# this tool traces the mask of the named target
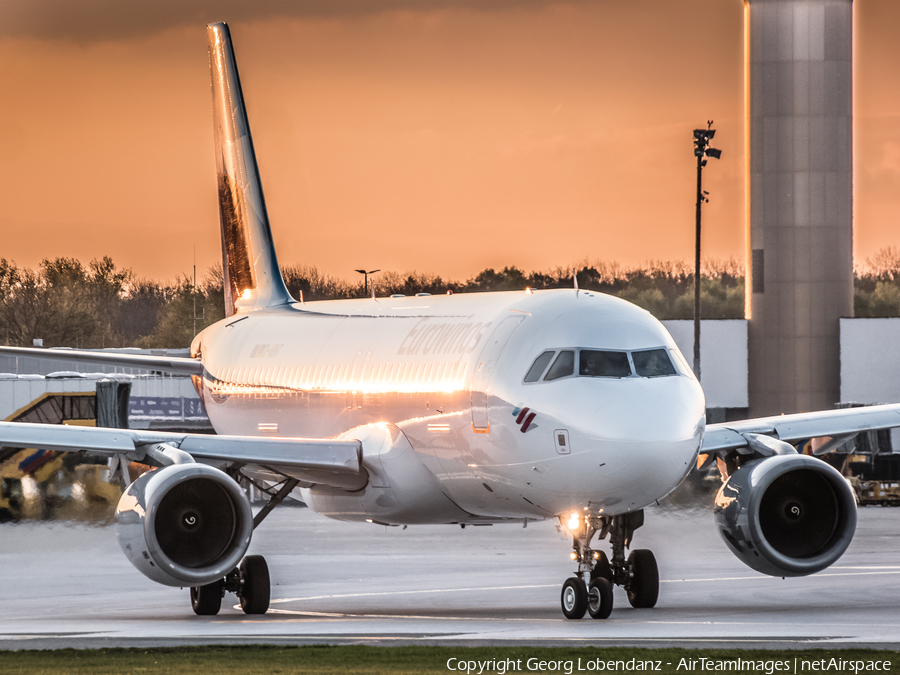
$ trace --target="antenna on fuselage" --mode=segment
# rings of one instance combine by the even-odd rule
[[[573,278],[574,288],[577,292],[579,290],[577,278],[577,268],[573,268]]]

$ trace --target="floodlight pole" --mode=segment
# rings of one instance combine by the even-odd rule
[[[364,275],[364,291],[366,296],[368,296],[368,285],[367,281],[368,275],[373,274],[381,270],[380,269],[372,270],[357,269],[356,272]]]
[[[709,143],[715,134],[715,130],[711,130],[712,120],[709,120],[707,130],[699,129],[693,131],[694,144],[695,148],[694,153],[697,158],[697,183],[695,251],[694,296],[694,330],[693,353],[693,368],[696,378],[701,380],[700,351],[700,295],[701,237],[701,207],[703,202],[708,200],[705,193],[702,189],[702,171],[707,162],[707,156],[719,159],[721,151],[709,147]]]
[[[694,327],[693,352],[693,369],[698,381],[701,377],[700,354],[700,276],[701,254],[701,205],[703,200],[702,189],[702,165],[706,163],[701,154],[697,158],[697,190],[696,213],[695,254],[694,299],[693,317]]]

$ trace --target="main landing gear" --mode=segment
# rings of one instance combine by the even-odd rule
[[[270,577],[267,564],[263,556],[249,555],[244,558],[240,565],[225,577],[205,586],[190,588],[191,606],[196,615],[216,615],[220,610],[225,591],[234,593],[239,597],[241,607],[245,614],[266,614],[270,603]],[[271,496],[268,502],[258,511],[253,520],[254,529],[259,526],[268,514],[289,495],[299,482],[298,479],[285,477],[284,481],[273,488],[267,488],[249,479],[240,472],[239,467],[228,470],[234,480],[245,486],[249,482]]]
[[[653,552],[645,549],[634,550],[625,559],[625,549],[629,546],[634,531],[643,525],[643,510],[615,516],[579,516],[575,513],[566,526],[573,535],[573,552],[571,556],[578,564],[578,569],[574,576],[566,580],[562,587],[561,602],[563,614],[569,619],[581,619],[587,611],[594,619],[605,619],[610,615],[613,605],[613,584],[624,587],[630,604],[636,608],[652,608],[658,599],[659,583],[658,567]],[[604,552],[592,550],[589,545],[596,534],[602,540],[609,535],[612,554],[611,561]]]
[[[205,586],[190,588],[191,606],[196,615],[215,615],[219,612],[225,592],[235,593],[239,598],[241,607],[245,614],[265,614],[268,609],[270,600],[270,578],[267,564],[263,556],[251,555],[245,557],[240,566],[225,577]]]

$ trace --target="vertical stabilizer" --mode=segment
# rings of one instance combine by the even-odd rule
[[[288,304],[293,301],[284,284],[275,252],[229,29],[225,23],[208,24],[208,32],[213,99],[214,128],[224,275],[225,309],[228,316],[245,311]]]

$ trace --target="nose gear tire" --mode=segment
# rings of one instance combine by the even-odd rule
[[[605,619],[609,617],[613,607],[613,591],[611,583],[605,577],[599,576],[591,581],[590,587],[588,593],[588,604],[587,608],[591,617],[595,619]]]
[[[567,619],[581,619],[584,615],[587,609],[588,603],[588,594],[584,583],[579,577],[571,577],[563,583],[561,598],[561,605],[563,613]]]

